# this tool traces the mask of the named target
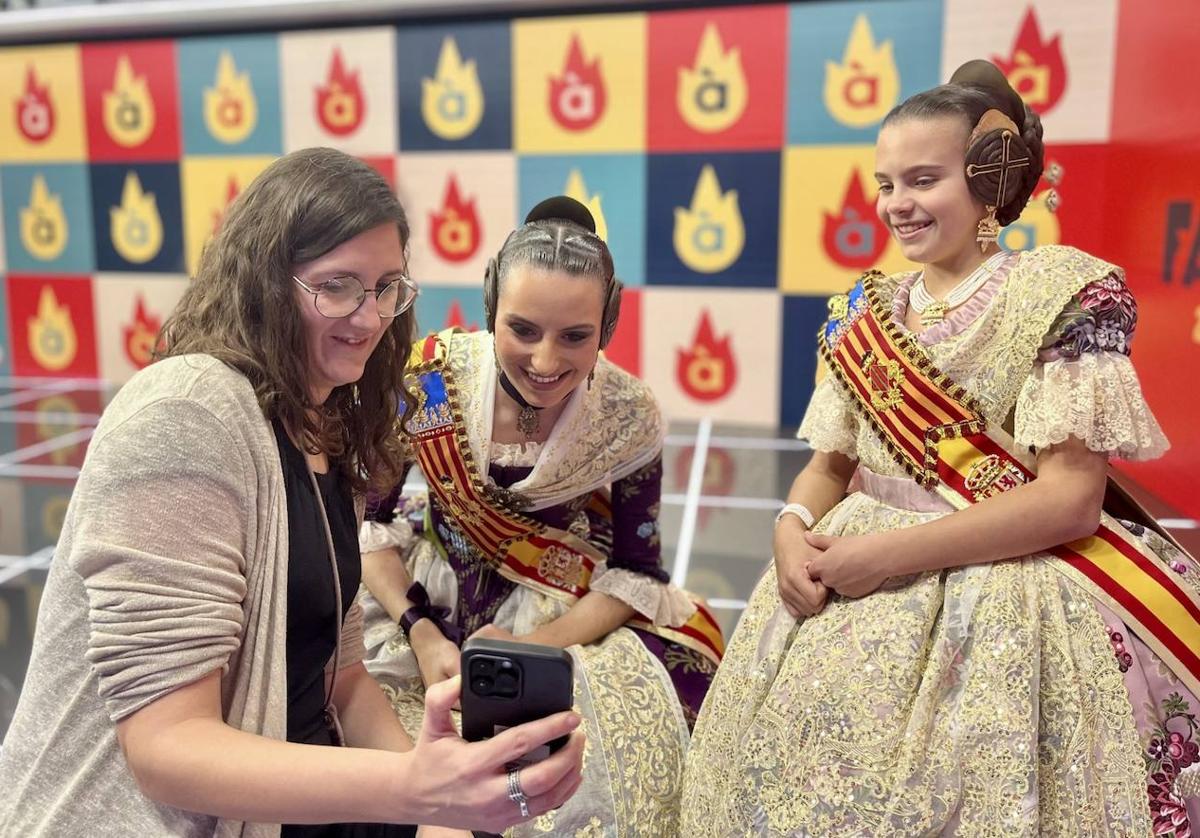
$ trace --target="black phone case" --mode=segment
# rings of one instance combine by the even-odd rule
[[[462,690],[461,699],[463,737],[468,740],[476,741],[491,737],[501,729],[540,719],[571,708],[573,704],[573,660],[567,652],[555,647],[492,639],[476,639],[466,642],[461,653]],[[472,660],[479,657],[511,660],[521,670],[520,693],[514,698],[501,698],[477,694],[470,676]],[[549,750],[552,754],[567,743],[567,736],[549,742]]]

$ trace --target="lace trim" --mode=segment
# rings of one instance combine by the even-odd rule
[[[542,450],[542,443],[532,441],[525,443],[503,443],[492,441],[490,461],[494,465],[505,467],[533,467],[537,462]]]
[[[360,552],[367,553],[395,547],[403,551],[411,545],[415,538],[411,524],[404,517],[398,517],[390,523],[384,524],[373,521],[364,521],[359,532],[359,540]]]
[[[590,589],[613,597],[635,609],[638,613],[658,626],[678,627],[684,624],[696,611],[696,607],[688,598],[684,592],[672,584],[664,583],[643,574],[621,568],[610,568],[592,580]]]
[[[1069,434],[1080,439],[1092,450],[1127,460],[1149,460],[1160,456],[1169,448],[1169,443],[1146,403],[1133,365],[1125,355],[1110,352],[1084,354],[1077,359],[1059,359],[1037,366],[1027,379],[1017,399],[1014,437],[1019,444],[1043,448],[1064,441]]]

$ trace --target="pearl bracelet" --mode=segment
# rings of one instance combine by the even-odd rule
[[[794,515],[799,518],[805,525],[807,529],[811,529],[815,523],[815,517],[811,511],[804,505],[797,503],[787,503],[780,511],[777,515],[775,521],[776,527],[785,515]]]

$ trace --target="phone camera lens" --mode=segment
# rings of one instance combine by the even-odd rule
[[[518,681],[516,674],[512,672],[501,672],[497,677],[495,683],[497,695],[508,697],[516,697]]]
[[[493,680],[489,677],[478,677],[473,680],[473,688],[476,693],[480,695],[490,695],[494,684]]]

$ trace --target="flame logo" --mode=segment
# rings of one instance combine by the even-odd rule
[[[27,69],[25,92],[16,100],[16,122],[21,134],[28,140],[35,143],[45,141],[53,133],[56,120],[56,114],[48,83],[38,85],[34,66],[30,64]]]
[[[127,358],[137,369],[142,369],[151,363],[162,319],[148,315],[143,298],[138,294],[133,317],[129,324],[122,327],[124,349]]]
[[[723,131],[737,122],[744,112],[748,102],[748,86],[740,58],[740,50],[737,46],[725,51],[716,23],[709,21],[702,35],[693,68],[680,67],[677,91],[677,107],[685,122],[697,131],[708,133]]]
[[[47,500],[42,510],[43,535],[51,541],[56,542],[60,535],[65,522],[66,513],[69,507],[69,497],[56,496]]]
[[[831,116],[839,122],[850,127],[862,128],[878,123],[897,102],[900,90],[900,80],[893,53],[893,43],[888,39],[877,46],[867,16],[861,13],[855,19],[841,65],[827,60],[824,93],[825,105]]]
[[[103,123],[108,134],[117,144],[129,148],[139,146],[148,139],[154,128],[156,119],[154,103],[145,76],[135,75],[128,56],[122,53],[117,62],[112,89],[103,93]]]
[[[690,349],[677,348],[677,378],[683,391],[694,399],[707,402],[718,400],[727,395],[736,384],[737,370],[731,346],[731,336],[727,335],[717,340],[708,310],[704,308]]]
[[[865,269],[874,265],[883,253],[888,243],[888,231],[879,219],[865,194],[859,170],[855,168],[850,173],[843,198],[841,210],[838,214],[824,213],[823,243],[827,255],[837,264],[848,268]]]
[[[46,370],[59,371],[68,367],[76,357],[78,347],[77,336],[69,310],[59,304],[51,286],[47,285],[41,290],[37,315],[28,319],[28,346],[35,361]]]
[[[443,41],[438,60],[435,79],[422,78],[422,115],[427,126],[435,135],[448,140],[460,140],[474,132],[482,120],[485,102],[474,59],[463,63],[455,38],[447,36]]]
[[[458,327],[472,332],[478,331],[479,327],[478,323],[472,323],[468,325],[459,301],[456,297],[451,302],[447,311],[447,315],[444,328]]]
[[[464,201],[460,196],[456,178],[452,173],[448,179],[441,212],[430,212],[430,236],[434,250],[444,259],[451,262],[463,262],[472,257],[478,249],[482,236],[474,198]]]
[[[258,116],[257,101],[247,72],[238,72],[233,56],[227,51],[223,51],[219,57],[214,85],[204,89],[204,119],[210,134],[219,141],[226,144],[234,144],[245,140],[256,127]]]
[[[235,177],[231,175],[228,180],[227,184],[225,201],[222,207],[213,211],[213,220],[212,235],[215,236],[219,231],[228,210],[240,192],[240,190]]]
[[[111,237],[116,252],[127,261],[139,264],[150,261],[159,253],[164,238],[161,218],[157,210],[154,193],[144,193],[136,173],[130,171],[126,176],[123,189],[121,205],[110,208]]]
[[[50,261],[61,255],[67,244],[69,227],[62,206],[60,196],[50,193],[43,176],[39,174],[33,178],[29,205],[20,210],[20,238],[27,252],[36,259]]]
[[[576,168],[570,171],[563,193],[585,205],[591,214],[596,226],[596,236],[607,242],[607,225],[605,216],[602,206],[602,199],[599,193],[589,196],[587,187],[580,170]]]
[[[1046,203],[1046,197],[1049,190],[1045,190],[1033,196],[1017,220],[1001,230],[998,240],[999,246],[1007,250],[1030,250],[1036,247],[1049,244],[1058,244],[1061,240],[1061,228],[1057,215],[1049,210]]]
[[[1060,100],[1065,90],[1067,81],[1067,71],[1060,44],[1061,34],[1056,34],[1049,42],[1043,42],[1034,8],[1029,6],[1013,46],[1011,58],[1007,60],[998,56],[993,56],[992,60],[1007,77],[1010,83],[1032,110],[1041,115],[1053,108]]]
[[[549,77],[549,107],[554,118],[563,128],[573,131],[581,131],[590,128],[603,116],[606,105],[606,90],[598,56],[590,63],[585,60],[579,35],[573,33],[561,77]]]
[[[693,193],[690,209],[676,207],[673,242],[676,252],[683,263],[692,270],[703,273],[715,273],[726,269],[738,259],[745,244],[745,230],[738,204],[738,192],[732,189],[723,193],[713,165],[706,164],[702,170]]]
[[[316,88],[316,110],[319,123],[329,132],[338,136],[345,136],[355,131],[360,125],[365,115],[365,102],[360,84],[358,70],[347,72],[344,66],[340,48],[334,47],[326,86]]]
[[[77,402],[68,396],[60,394],[39,400],[34,409],[36,416],[35,424],[38,440],[50,440],[77,430],[80,423],[66,417],[77,417],[80,412]],[[55,465],[63,465],[70,461],[79,448],[80,442],[53,449],[48,455]]]

